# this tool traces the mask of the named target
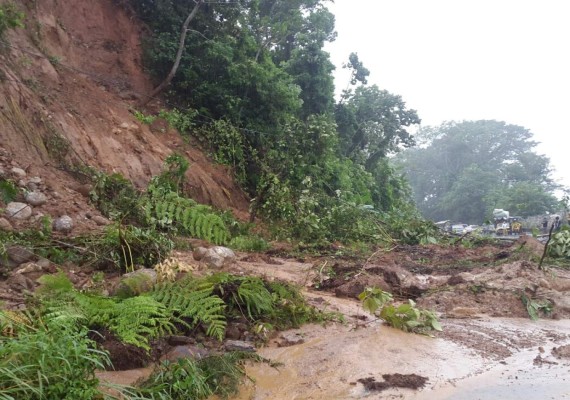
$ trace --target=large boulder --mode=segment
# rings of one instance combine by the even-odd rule
[[[211,268],[220,269],[226,266],[233,264],[236,260],[236,256],[234,252],[230,249],[222,246],[215,246],[208,249],[203,255],[201,259],[207,266]]]

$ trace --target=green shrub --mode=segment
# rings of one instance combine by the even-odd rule
[[[570,258],[570,230],[565,227],[564,229],[554,234],[550,240],[548,244],[548,254],[553,257]]]
[[[15,200],[19,194],[19,190],[12,180],[0,179],[0,199],[5,203],[9,203]]]
[[[414,301],[410,299],[408,302],[396,307],[392,304],[393,298],[391,294],[380,289],[376,288],[366,288],[366,290],[359,295],[359,299],[363,302],[363,308],[372,314],[377,316],[393,327],[407,332],[424,333],[431,330],[442,331],[441,326],[434,312],[417,308]]]
[[[254,251],[261,252],[269,249],[270,245],[262,238],[255,236],[238,236],[233,238],[232,238],[228,244],[230,248],[240,251],[245,251],[250,252]]]
[[[110,364],[108,355],[104,352],[95,349],[95,343],[88,339],[85,331],[75,332],[71,330],[51,330],[39,329],[31,332],[23,332],[12,338],[0,337],[0,399],[4,400],[13,399],[44,400],[58,399],[67,400],[90,400],[103,395],[99,390],[99,382],[94,373],[96,369],[103,369]]]

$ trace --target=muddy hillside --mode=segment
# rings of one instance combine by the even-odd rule
[[[85,215],[94,215],[84,194],[89,192],[77,171],[77,166],[87,165],[107,173],[120,173],[140,187],[144,187],[150,178],[160,172],[164,159],[174,151],[185,154],[191,163],[187,176],[187,191],[198,201],[223,209],[231,209],[244,219],[249,202],[223,166],[216,166],[192,143],[185,142],[161,120],[150,126],[142,124],[131,113],[134,103],[152,89],[152,83],[144,72],[141,62],[141,41],[146,31],[134,16],[111,0],[76,1],[16,1],[16,6],[25,13],[24,27],[6,31],[1,43],[0,62],[0,168],[4,176],[26,185],[31,178],[40,179],[45,188],[48,201],[45,206],[34,209],[34,213],[67,215],[74,219],[77,229],[93,229],[98,225]],[[148,106],[157,111],[166,106],[155,101]],[[19,169],[17,173],[11,172],[14,167]]]

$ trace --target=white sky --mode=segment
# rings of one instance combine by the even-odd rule
[[[493,119],[525,127],[533,133],[536,141],[541,142],[536,151],[549,157],[555,172],[553,176],[560,183],[570,186],[570,139],[568,135],[570,112],[570,0],[335,0],[335,4],[326,5],[336,16],[337,40],[326,48],[336,66],[335,83],[338,92],[346,87],[349,75],[341,67],[351,52],[356,52],[366,68],[371,72],[368,82],[401,96],[409,108],[416,109],[424,125],[438,125],[445,121]]]

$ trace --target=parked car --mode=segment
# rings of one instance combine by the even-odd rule
[[[469,225],[466,224],[453,224],[452,227],[452,233],[458,234],[462,234],[464,233],[464,229]]]

